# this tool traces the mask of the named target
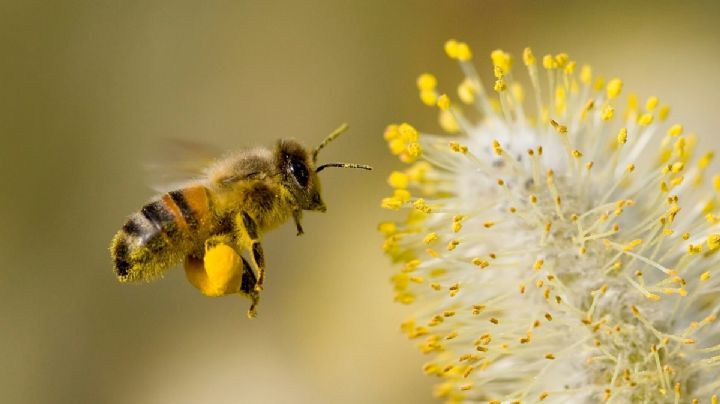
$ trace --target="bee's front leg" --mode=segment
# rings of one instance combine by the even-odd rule
[[[297,236],[300,236],[304,234],[304,232],[302,226],[300,222],[302,217],[302,211],[300,210],[295,210],[297,211],[293,211],[293,218],[296,226],[297,232]]]

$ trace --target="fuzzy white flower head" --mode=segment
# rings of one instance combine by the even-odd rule
[[[382,201],[384,208],[407,211],[407,219],[379,226],[386,237],[384,249],[402,268],[393,278],[397,301],[417,307],[414,315],[401,328],[430,358],[423,371],[441,379],[435,393],[449,401],[522,402],[690,402],[694,400],[717,403],[716,391],[720,388],[720,335],[716,318],[720,305],[720,274],[715,274],[719,260],[720,234],[712,232],[720,217],[715,215],[717,196],[703,178],[713,153],[695,155],[696,136],[684,134],[682,126],[665,123],[669,110],[651,96],[642,106],[632,94],[622,103],[622,81],[594,78],[589,66],[580,68],[565,54],[544,56],[540,70],[530,49],[524,50],[523,61],[528,70],[532,102],[525,103],[523,87],[513,79],[513,58],[499,49],[491,54],[496,80],[492,97],[486,93],[471,62],[472,54],[466,43],[450,40],[445,47],[448,56],[458,61],[466,77],[458,88],[458,99],[472,108],[463,110],[437,91],[437,79],[428,73],[417,78],[422,103],[439,108],[441,125],[449,135],[420,134],[410,124],[390,125],[384,134],[392,152],[411,167],[391,174],[389,181],[395,193]]]

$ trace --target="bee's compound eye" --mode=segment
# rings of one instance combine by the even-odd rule
[[[303,188],[307,186],[309,179],[309,173],[307,167],[303,161],[295,159],[291,159],[290,170],[292,174],[298,183]]]

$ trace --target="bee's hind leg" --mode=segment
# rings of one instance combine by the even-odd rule
[[[259,303],[259,293],[256,289],[257,280],[249,264],[245,258],[242,258],[243,266],[243,271],[240,290],[242,294],[248,296],[251,300],[251,305],[248,311],[248,318],[254,318],[257,314],[257,306]]]

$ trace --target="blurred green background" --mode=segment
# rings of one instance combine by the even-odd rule
[[[414,81],[423,70],[437,72],[442,86],[452,92],[460,76],[457,66],[443,56],[442,43],[453,36],[472,45],[480,71],[490,78],[489,51],[499,47],[518,55],[530,44],[537,54],[565,51],[604,75],[623,77],[626,88],[673,105],[672,119],[699,133],[703,145],[716,147],[720,85],[717,74],[720,31],[718,2],[587,2],[366,0],[362,1],[67,1],[17,1],[0,3],[0,185],[0,402],[17,403],[75,402],[132,403],[410,403],[431,402],[431,380],[421,374],[422,357],[397,329],[410,310],[393,303],[389,277],[393,271],[382,253],[375,223],[390,215],[378,209],[388,171],[400,164],[390,157],[381,135],[386,124],[406,120],[427,131],[437,130],[435,113],[419,104]],[[330,209],[324,214],[306,214],[304,237],[296,238],[292,223],[268,235],[264,243],[269,273],[257,320],[246,319],[247,301],[236,297],[205,299],[185,281],[183,271],[173,269],[161,283],[122,286],[115,281],[107,248],[111,237],[129,215],[154,194],[145,185],[142,164],[164,138],[200,140],[227,148],[272,144],[278,137],[294,137],[313,146],[344,120],[352,130],[320,155],[322,160],[372,163],[376,171],[329,170],[323,173],[324,197]]]

